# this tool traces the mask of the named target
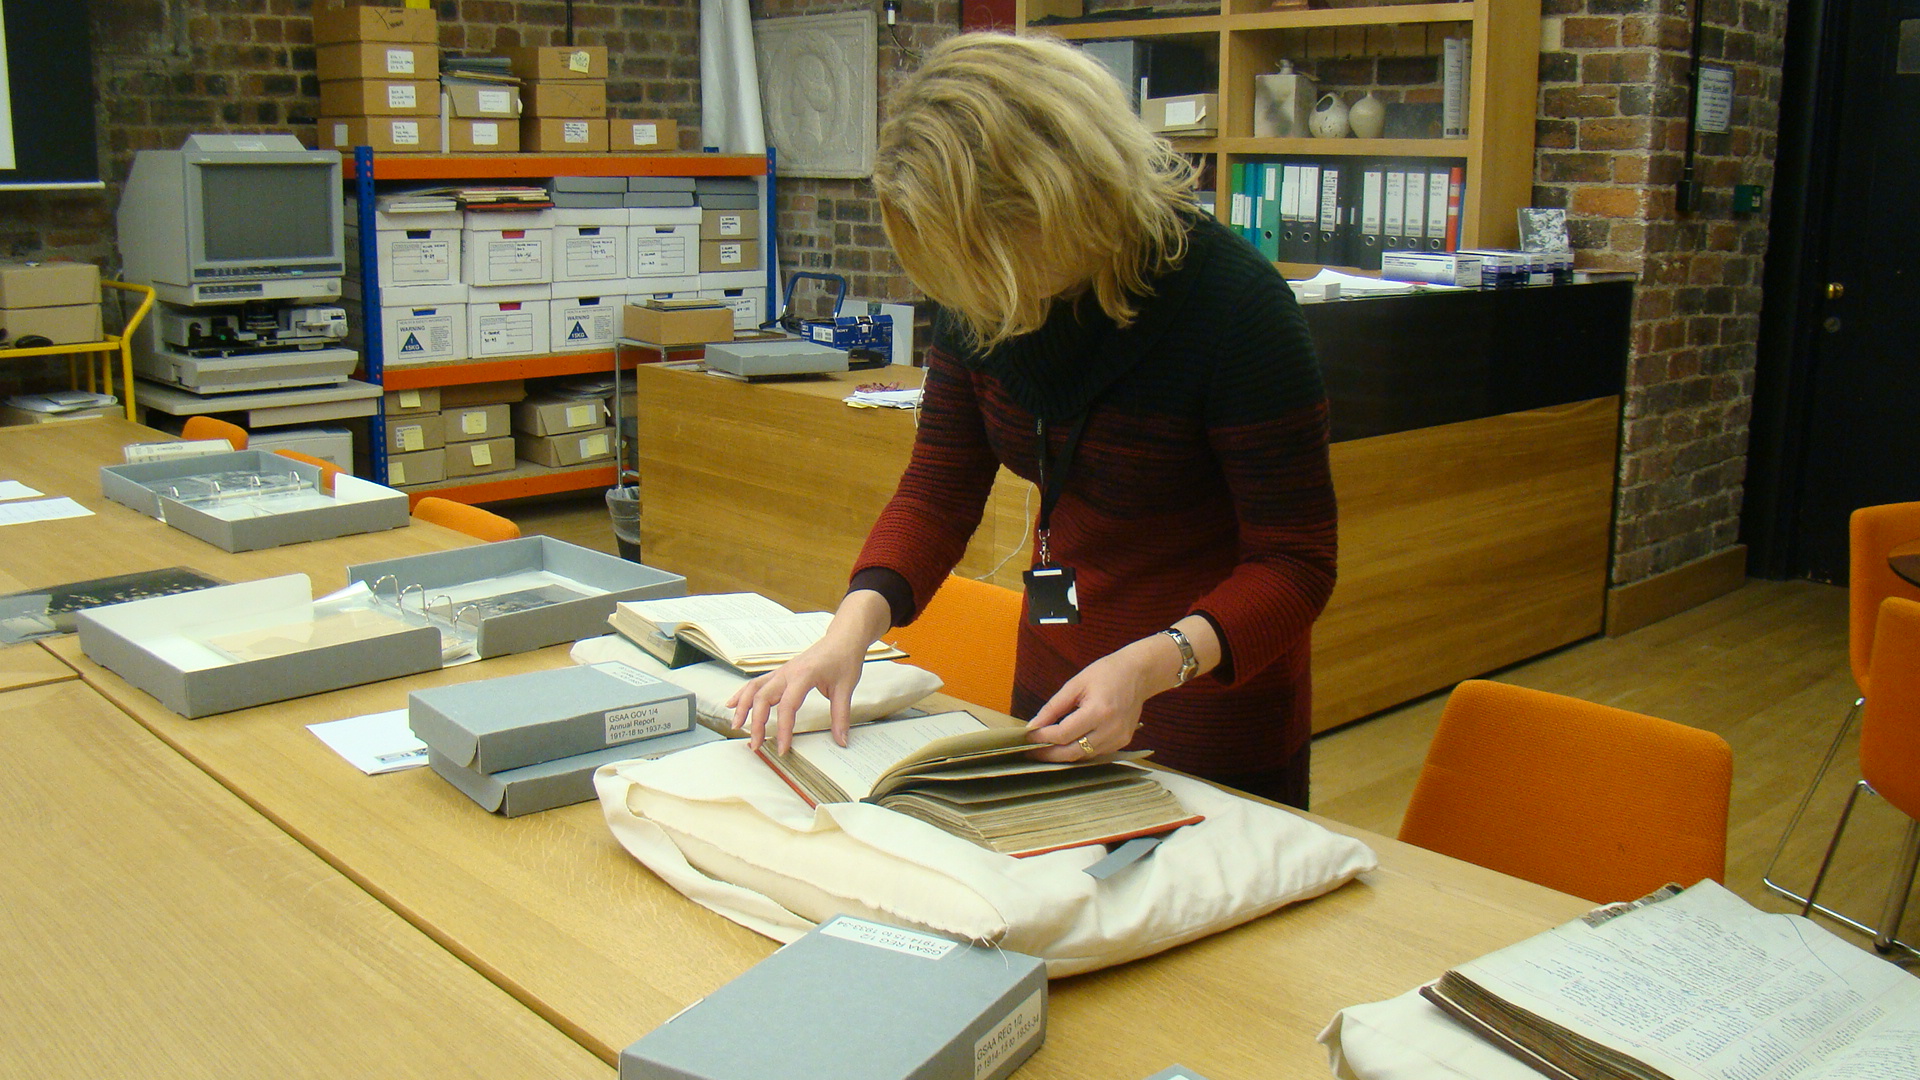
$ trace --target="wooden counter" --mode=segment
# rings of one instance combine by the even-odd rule
[[[1331,727],[1599,632],[1604,618],[1619,408],[1631,290],[1625,282],[1552,288],[1429,294],[1307,306],[1330,392],[1335,441],[1330,454],[1340,513],[1339,583],[1314,633],[1315,730]],[[758,590],[791,607],[830,609],[838,603],[854,557],[908,459],[916,421],[912,411],[848,408],[840,400],[858,384],[882,380],[917,385],[922,369],[898,368],[753,384],[644,364],[635,374],[643,550],[648,563],[687,576],[691,591]],[[959,572],[1019,588],[1037,496],[1004,469]]]

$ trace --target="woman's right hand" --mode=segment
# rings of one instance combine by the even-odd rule
[[[832,738],[845,747],[851,722],[851,696],[862,674],[867,647],[892,625],[886,599],[876,592],[861,590],[849,594],[842,602],[823,638],[777,669],[749,680],[725,703],[734,710],[733,727],[747,732],[750,749],[758,750],[771,730],[778,753],[787,752],[800,705],[810,691],[818,689],[829,702]]]

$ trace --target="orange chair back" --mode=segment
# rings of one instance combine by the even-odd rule
[[[1004,587],[959,576],[948,576],[913,624],[891,630],[882,638],[911,654],[908,662],[934,672],[944,681],[944,693],[1004,713],[1011,709],[1016,638],[1022,609],[1022,594]]]
[[[1860,744],[1861,776],[1886,800],[1911,818],[1920,819],[1920,602],[1892,596],[1883,601],[1877,624],[1871,674],[1873,693],[1867,697],[1863,712]]]
[[[1851,669],[1861,694],[1866,695],[1876,624],[1884,597],[1893,596],[1920,601],[1920,589],[1902,579],[1888,566],[1887,555],[1894,546],[1920,538],[1920,501],[1869,506],[1853,511],[1849,526],[1849,656]]]
[[[1691,885],[1704,878],[1723,879],[1732,752],[1720,736],[1671,722],[1555,694],[1476,679],[1458,684],[1448,701],[1398,836],[1402,840],[1597,902],[1638,898],[1671,881]]]
[[[321,471],[320,487],[322,491],[332,491],[334,478],[344,471],[331,461],[290,449],[276,449],[275,453],[286,458],[318,467]]]
[[[522,535],[519,527],[509,519],[477,507],[439,497],[429,496],[417,500],[412,509],[412,516],[468,535],[484,541],[492,541],[516,539]]]
[[[249,442],[249,434],[245,428],[213,416],[198,415],[189,417],[184,424],[182,432],[183,438],[190,441],[199,440],[224,439],[230,443],[235,450],[245,450]]]

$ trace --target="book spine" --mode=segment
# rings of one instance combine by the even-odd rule
[[[1451,37],[1444,40],[1442,79],[1443,83],[1443,138],[1464,138],[1467,134],[1469,104],[1467,98],[1469,86],[1470,39]]]
[[[1450,252],[1459,251],[1461,215],[1464,193],[1464,166],[1453,166],[1449,174],[1446,216],[1445,249]]]

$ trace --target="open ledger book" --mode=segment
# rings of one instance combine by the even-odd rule
[[[1709,879],[1676,894],[1671,887],[1633,904],[1614,905],[1449,971],[1421,994],[1461,1023],[1547,1076],[1580,1080],[1886,1080],[1920,1076],[1920,979],[1796,916],[1763,913]]]
[[[1147,770],[1108,758],[1064,764],[1037,761],[1025,755],[1035,748],[1021,727],[990,727],[964,710],[874,722],[853,730],[847,748],[838,747],[826,730],[796,735],[787,754],[777,754],[769,741],[758,753],[808,804],[866,801],[915,818],[997,852],[1020,856],[1163,833],[1203,819],[1187,811]]]
[[[828,612],[795,613],[776,602],[754,593],[723,593],[619,603],[609,619],[612,628],[672,669],[715,659],[747,675],[775,669],[820,639],[833,616]],[[903,658],[908,654],[881,641],[868,648],[867,661]]]

